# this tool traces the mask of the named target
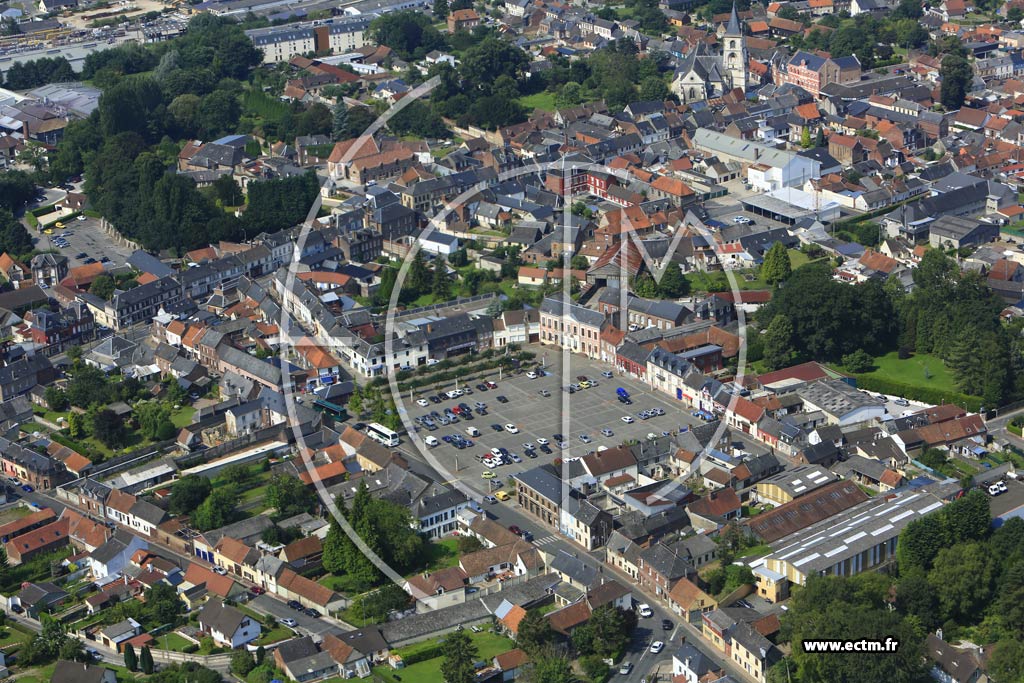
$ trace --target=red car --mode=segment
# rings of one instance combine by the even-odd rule
[[[249,591],[255,595],[260,595],[265,593],[266,591],[265,589],[259,586],[253,586]]]
[[[518,536],[522,536],[523,532],[521,528],[520,528],[516,525],[510,525],[508,528],[511,532]]]

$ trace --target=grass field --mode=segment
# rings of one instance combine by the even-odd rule
[[[520,97],[517,101],[529,110],[556,111],[555,100],[555,94],[550,92],[545,91],[537,94]]]
[[[154,645],[156,648],[179,652],[183,652],[189,645],[195,645],[191,641],[176,633],[172,632],[158,637]]]
[[[439,681],[443,680],[440,669],[444,657],[437,657],[432,659],[417,663],[398,671],[393,670],[386,666],[374,667],[374,674],[388,683],[398,683],[395,673],[404,681]],[[469,633],[477,649],[478,660],[489,660],[495,656],[513,648],[514,644],[510,639],[490,632]],[[407,657],[410,653],[430,647],[437,643],[438,639],[398,649],[397,654]]]
[[[900,360],[896,352],[892,352],[874,359],[875,370],[864,375],[868,377],[875,377],[914,386],[926,387],[953,392],[957,391],[953,376],[940,359],[929,354],[915,354],[911,358]]]

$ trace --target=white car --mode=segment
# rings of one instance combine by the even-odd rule
[[[620,666],[619,673],[621,675],[627,675],[631,673],[633,666],[630,662],[625,662]]]
[[[664,642],[660,641],[654,641],[650,647],[650,652],[653,654],[658,654],[663,650],[664,646]]]
[[[516,425],[509,423],[504,426],[506,431],[512,434],[516,434],[520,431]]]
[[[538,437],[536,441],[538,445],[545,445],[549,444],[549,440],[543,437]]]
[[[496,447],[492,448],[490,452],[493,457],[498,459],[500,460],[502,456],[501,449],[500,449]]]
[[[535,379],[539,376],[538,375],[535,371],[530,371],[526,373],[526,376],[530,379]]]
[[[226,576],[227,574],[227,570],[222,567],[216,566],[214,566],[212,570],[215,573],[222,576]]]
[[[462,394],[460,393],[456,393],[456,390],[451,390],[444,393],[447,398],[452,399],[456,398]]]
[[[421,407],[427,407],[430,405],[428,400],[421,398],[416,401],[417,405]]]
[[[653,611],[649,605],[645,603],[638,604],[637,611],[641,617],[646,618],[653,616]]]
[[[631,424],[634,422],[634,418],[630,416],[624,416],[620,419],[625,423],[627,424]]]
[[[427,436],[424,438],[424,442],[427,446],[431,447],[435,447],[439,445],[438,439],[433,436]]]
[[[292,618],[282,618],[277,621],[283,625],[287,627],[293,628],[297,626],[296,620]]]

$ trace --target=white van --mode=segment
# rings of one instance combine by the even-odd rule
[[[429,435],[424,438],[424,442],[427,446],[432,447],[439,445],[438,439],[431,435]]]
[[[473,426],[468,426],[465,430],[468,435],[474,437],[479,437],[481,433],[477,428]]]

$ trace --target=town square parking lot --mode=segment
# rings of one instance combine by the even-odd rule
[[[522,462],[492,468],[496,481],[503,481],[511,474],[562,458],[580,457],[603,446],[611,448],[629,440],[643,441],[650,435],[677,431],[700,422],[677,402],[662,394],[654,393],[641,381],[615,373],[610,379],[600,375],[611,367],[573,354],[563,377],[561,350],[533,345],[529,348],[544,360],[544,374],[532,380],[524,373],[498,378],[497,371],[491,378],[499,387],[482,393],[472,385],[473,393],[422,408],[414,400],[456,388],[453,383],[415,394],[413,401],[405,399],[405,408],[414,419],[434,411],[443,414],[445,409],[464,403],[474,407],[478,401],[486,404],[487,416],[475,414],[471,421],[461,419],[456,424],[440,425],[432,432],[417,424],[419,437],[434,436],[440,443],[429,450],[450,474],[479,491],[488,491],[488,485],[481,475],[487,468],[474,457],[496,448],[504,448],[520,457]],[[570,395],[562,389],[568,382],[576,383],[581,375],[599,384]],[[457,434],[472,440],[475,445],[460,450],[442,440],[443,436]],[[403,437],[401,448],[418,459],[423,459],[408,437]],[[644,420],[637,415],[640,411],[661,408],[665,414]],[[616,395],[619,386],[628,391],[632,405],[620,403]],[[538,447],[538,438],[547,439],[553,453],[545,454]],[[536,458],[526,457],[524,446],[526,442],[535,445]],[[558,447],[554,434],[563,434],[566,444],[565,450]],[[467,427],[475,427],[481,434],[475,437],[467,433]],[[507,424],[515,425],[519,433],[510,433],[503,427]],[[602,434],[602,429],[611,429],[611,436]],[[632,423],[623,422],[624,415],[632,418]],[[498,395],[507,398],[507,403],[499,402]],[[587,435],[589,443],[580,439],[580,435]],[[541,396],[541,390],[546,390],[551,396]],[[501,425],[500,433],[491,425]]]

